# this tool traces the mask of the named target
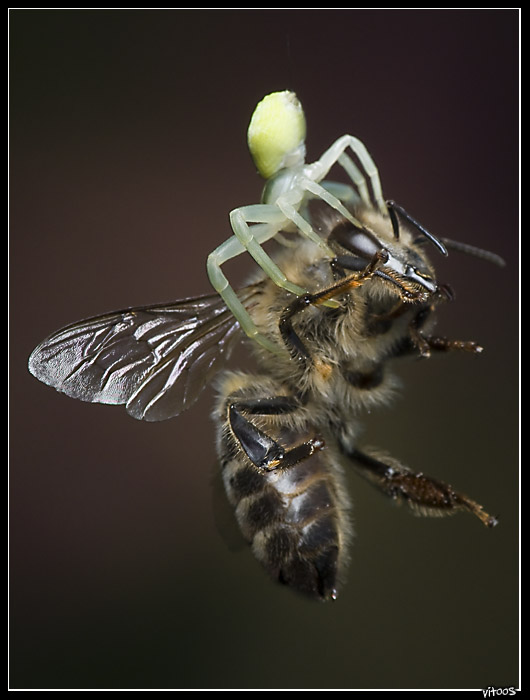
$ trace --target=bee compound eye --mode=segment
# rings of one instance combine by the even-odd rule
[[[334,240],[349,252],[365,260],[370,260],[383,249],[380,243],[374,235],[365,229],[358,227],[347,221],[339,224],[334,228],[329,237],[330,239]]]

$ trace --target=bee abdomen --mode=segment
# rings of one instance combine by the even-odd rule
[[[315,454],[308,459],[285,470],[265,472],[237,457],[223,464],[223,476],[228,496],[234,507],[241,531],[249,542],[256,557],[276,580],[314,598],[323,599],[335,598],[344,550],[345,517],[337,500],[337,485],[332,474],[323,469],[321,457]]]

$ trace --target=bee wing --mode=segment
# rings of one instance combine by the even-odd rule
[[[34,350],[29,359],[29,370],[38,379],[71,397],[85,401],[109,404],[125,404],[129,414],[138,420],[157,421],[176,416],[192,404],[217,370],[220,360],[226,360],[239,333],[239,324],[218,295],[208,295],[167,304],[132,308],[88,319],[68,326],[51,335]],[[239,292],[242,303],[252,297],[251,287]]]

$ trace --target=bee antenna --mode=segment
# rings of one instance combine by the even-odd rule
[[[386,203],[388,210],[389,215],[392,225],[394,236],[396,240],[399,240],[400,231],[399,230],[399,221],[395,209],[395,204],[392,200],[388,200]]]
[[[485,250],[469,244],[444,238],[442,240],[446,247],[459,252],[467,254],[486,261],[497,265],[503,268],[506,264],[502,257],[490,251]]]
[[[415,219],[402,207],[391,200],[386,202],[391,220],[395,237],[399,238],[399,232],[396,236],[397,218],[396,213],[413,226],[435,246],[445,257],[449,254],[443,242],[431,233]]]

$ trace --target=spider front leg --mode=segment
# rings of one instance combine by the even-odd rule
[[[317,234],[309,223],[300,214],[287,196],[282,196],[273,204],[261,204],[244,206],[231,211],[229,216],[234,235],[241,244],[243,249],[247,250],[269,278],[279,287],[299,296],[307,294],[307,290],[289,281],[281,270],[263,248],[262,244],[274,237],[289,224],[293,224],[297,227],[300,234],[304,235],[322,248],[327,255],[334,258],[334,253],[322,237]],[[328,305],[334,307],[339,305],[335,302],[329,300]],[[328,197],[334,198],[327,192]],[[352,216],[344,210],[347,215]]]
[[[305,289],[290,282],[272,259],[262,247],[262,243],[274,237],[286,222],[281,210],[272,205],[265,204],[243,206],[230,212],[230,222],[236,238],[249,253],[272,281],[278,286],[298,296],[307,293]],[[250,228],[249,223],[259,224]]]
[[[230,285],[221,268],[222,264],[245,251],[245,247],[236,237],[232,236],[212,252],[207,258],[207,272],[211,283],[239,323],[241,328],[246,335],[266,349],[275,354],[284,354],[285,350],[260,333],[249,314],[241,302],[235,291]]]
[[[309,177],[304,175],[298,177],[298,186],[306,197],[306,193],[314,197],[322,200],[348,220],[356,227],[362,228],[363,226],[351,213],[344,205],[342,201],[337,197],[328,189]],[[288,194],[277,199],[276,204],[289,219],[295,223],[304,235],[323,247],[327,254],[333,256],[333,252],[318,234],[316,234],[310,225],[298,212],[290,201]],[[343,186],[348,189],[354,192],[347,186]]]
[[[229,214],[234,235],[222,244],[208,256],[207,271],[211,284],[219,294],[240,324],[241,328],[246,335],[266,349],[276,354],[285,354],[285,349],[261,334],[222,271],[220,266],[247,250],[269,278],[278,286],[298,296],[305,295],[307,290],[290,282],[276,264],[264,250],[262,244],[274,237],[287,222],[281,210],[273,205],[262,204],[243,207],[234,210]],[[337,302],[330,300],[326,304],[332,307],[338,306]],[[325,245],[324,241],[315,233],[321,243]],[[251,228],[248,223],[254,224]]]
[[[345,135],[340,138],[326,150],[319,160],[306,167],[311,171],[310,178],[319,181],[325,177],[335,163],[339,163],[355,184],[364,203],[371,206],[365,179],[362,174],[345,152],[349,147],[359,160],[370,181],[375,202],[380,212],[385,216],[387,209],[383,196],[382,188],[377,167],[363,143],[358,139],[350,135]]]
[[[357,193],[351,185],[339,182],[327,180],[322,180],[320,183],[322,187],[339,200],[350,208],[350,210],[354,210],[364,199]]]

